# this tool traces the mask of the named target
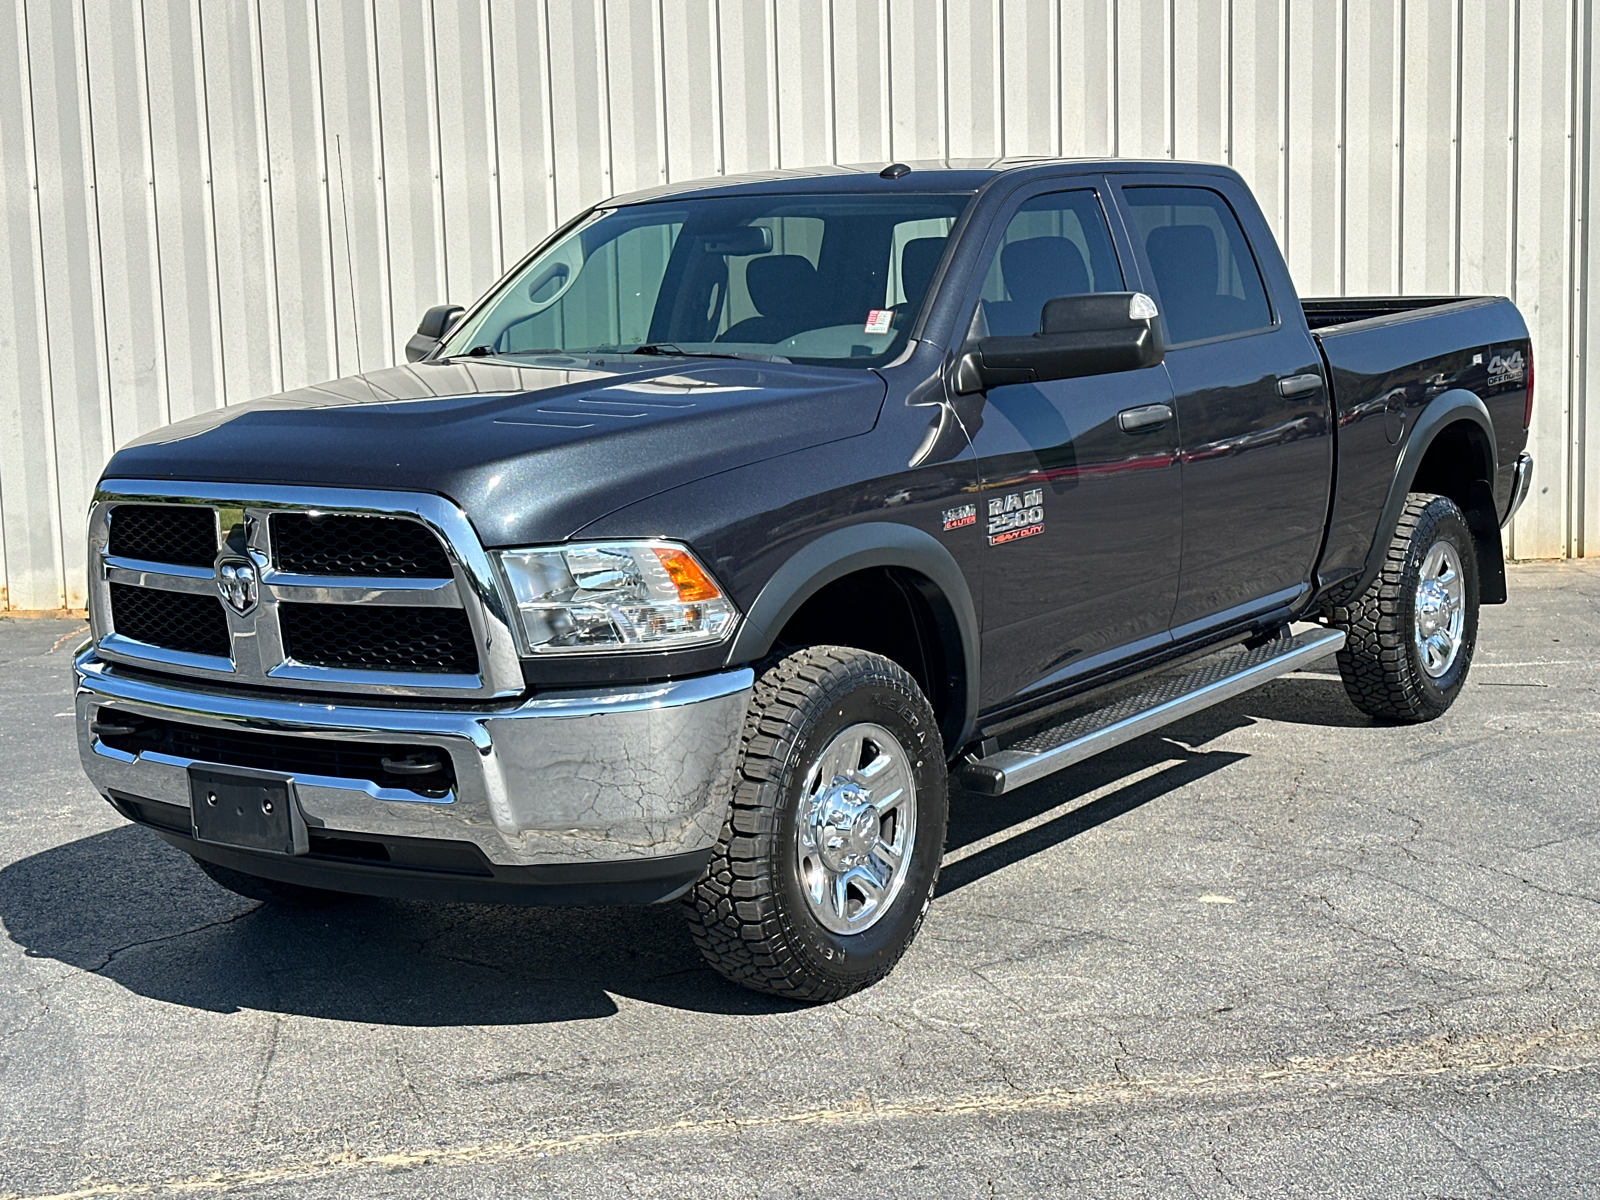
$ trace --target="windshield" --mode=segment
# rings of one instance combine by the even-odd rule
[[[916,194],[901,196],[755,196],[695,199],[601,210],[505,281],[492,299],[448,338],[441,355],[525,356],[549,353],[711,354],[870,368],[888,361],[902,350],[950,233],[970,196]]]

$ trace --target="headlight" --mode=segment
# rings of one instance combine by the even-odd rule
[[[585,653],[686,648],[719,643],[729,634],[739,614],[688,549],[668,542],[619,542],[496,551],[516,606],[523,654]]]

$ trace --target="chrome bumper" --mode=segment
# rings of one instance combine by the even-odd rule
[[[1522,451],[1515,464],[1513,485],[1509,507],[1501,523],[1502,529],[1509,524],[1527,497],[1531,488],[1533,461],[1531,454]]]
[[[541,694],[511,707],[370,707],[238,693],[193,682],[169,683],[133,677],[96,657],[92,648],[75,659],[77,733],[83,766],[97,789],[189,808],[188,759],[152,752],[131,754],[103,743],[90,729],[100,704],[186,725],[338,740],[423,745],[449,753],[457,784],[442,798],[378,785],[367,780],[296,774],[293,787],[309,829],[457,840],[475,843],[493,864],[513,866],[637,861],[700,851],[715,843],[726,814],[739,733],[754,679],[749,668],[667,683]]]

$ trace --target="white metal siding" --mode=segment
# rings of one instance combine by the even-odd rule
[[[1304,293],[1507,292],[1521,305],[1537,342],[1536,489],[1510,540],[1518,557],[1583,555],[1600,524],[1600,435],[1587,439],[1590,272],[1600,268],[1589,230],[1593,17],[1587,0],[368,0],[12,0],[0,20],[0,608],[83,605],[82,515],[96,474],[113,449],[149,428],[221,404],[395,361],[420,312],[440,300],[468,301],[561,219],[605,195],[668,181],[778,166],[1006,154],[1170,156],[1230,162],[1252,182]]]

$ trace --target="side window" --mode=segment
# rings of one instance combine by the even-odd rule
[[[990,334],[1020,336],[1038,332],[1043,305],[1058,296],[1126,290],[1102,207],[1094,190],[1084,189],[1039,195],[1025,202],[1011,219],[985,278],[980,298]]]
[[[1122,192],[1152,271],[1170,345],[1263,330],[1272,325],[1271,313],[1261,276],[1237,218],[1220,193],[1198,187],[1130,187]]]

